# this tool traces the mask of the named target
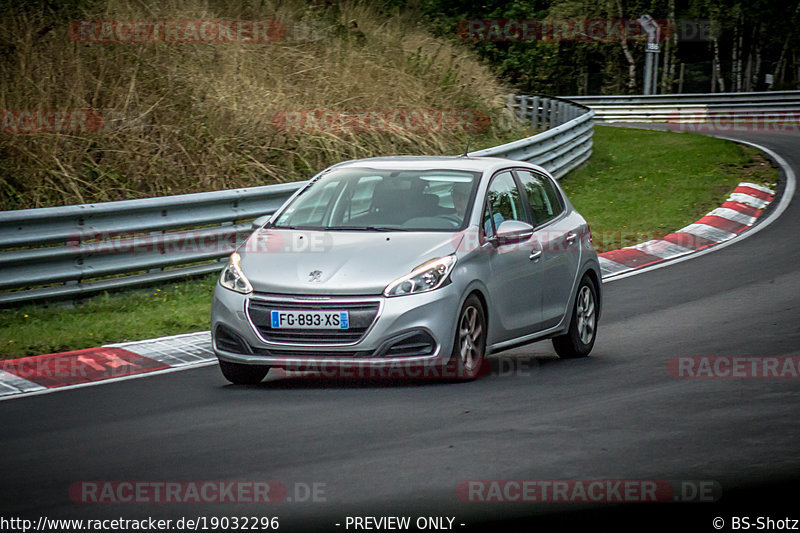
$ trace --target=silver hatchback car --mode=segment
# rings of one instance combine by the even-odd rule
[[[337,164],[316,175],[267,220],[256,224],[254,233],[237,249],[222,272],[214,294],[211,321],[213,347],[225,378],[236,384],[260,383],[271,367],[300,371],[328,368],[394,369],[411,376],[419,369],[441,368],[441,376],[474,380],[486,367],[486,355],[550,337],[560,357],[588,356],[594,344],[601,307],[601,274],[587,222],[574,208],[555,180],[541,166],[499,158],[410,156],[358,160]]]

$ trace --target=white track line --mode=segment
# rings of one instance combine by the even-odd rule
[[[41,395],[58,392],[62,392],[76,389],[95,386],[113,382],[125,381],[135,379],[188,370],[206,366],[216,365],[218,361],[214,360],[185,366],[170,368],[126,376],[118,377],[61,387],[47,388],[30,392],[0,396],[0,402],[2,401],[32,396],[36,396]]]

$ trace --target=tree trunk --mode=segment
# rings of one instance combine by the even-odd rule
[[[736,72],[737,60],[736,62],[737,40],[737,32],[735,28],[734,33],[734,37],[731,43],[731,66],[730,64],[731,72],[731,92],[737,92],[736,87],[736,83],[737,77]]]
[[[744,91],[748,92],[752,91],[752,87],[751,82],[752,73],[753,53],[751,48],[748,52],[746,64],[743,79],[744,87]]]
[[[662,74],[662,94],[668,94],[674,91],[675,68],[678,43],[678,35],[675,11],[675,0],[669,0],[668,5],[668,17],[667,21],[673,32],[671,37],[665,41],[664,58],[664,66]]]
[[[797,54],[796,50],[793,50],[793,64],[795,68],[795,74],[796,88],[800,88],[800,67],[798,66],[797,59]]]
[[[711,87],[710,92],[712,93],[716,93],[717,85],[717,78],[718,72],[716,59],[712,59]]]
[[[789,42],[788,38],[784,43],[778,60],[776,64],[775,69],[773,73],[773,86],[777,85],[778,83],[784,81],[782,80],[784,69],[785,57],[788,50]]]
[[[713,71],[712,80],[716,79],[720,92],[725,92],[725,83],[721,73],[719,43],[717,35],[717,29],[720,23],[712,19],[711,24],[711,37],[713,48]],[[716,91],[712,89],[712,93]]]
[[[754,65],[751,73],[750,80],[751,90],[758,90],[759,80],[761,71],[762,57],[762,37],[764,30],[764,23],[762,22],[754,30],[753,43],[752,42],[753,51]]]
[[[741,18],[737,22],[736,31],[737,35],[736,58],[736,92],[742,92],[742,66],[743,44],[743,30]]]
[[[741,92],[741,44],[742,44],[740,27],[738,19],[737,20],[734,27],[734,37],[732,41],[731,56],[731,88],[732,92]]]
[[[671,43],[668,38],[664,43],[664,50],[663,48],[664,57],[662,70],[661,85],[661,93],[664,94],[671,92],[670,87],[669,72],[670,68],[671,56]]]
[[[636,65],[635,60],[625,39],[621,39],[620,42],[621,47],[628,64],[628,77],[627,92],[630,94],[634,94],[636,85]],[[616,0],[615,5],[617,13],[616,14],[619,19],[624,19],[621,0]]]
[[[628,79],[627,90],[629,94],[634,94],[636,85],[636,66],[635,61],[629,49],[625,40],[621,40],[622,49],[626,59],[628,63]]]

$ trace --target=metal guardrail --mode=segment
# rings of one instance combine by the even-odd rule
[[[800,121],[800,91],[775,91],[769,92],[690,94],[596,96],[568,96],[563,98],[588,106],[595,111],[595,120],[599,122],[659,122],[690,123],[750,121],[754,120],[761,124],[776,124]]]
[[[274,213],[305,181],[286,184],[135,200],[0,212],[0,308],[31,301],[77,297],[102,291],[173,280],[220,270],[225,260],[251,232],[250,220]],[[591,153],[593,111],[561,99],[536,96],[510,96],[508,106],[535,128],[549,126],[549,131],[507,144],[469,153],[473,156],[493,156],[529,161],[542,166],[559,177],[586,160]]]
[[[469,153],[474,156],[506,157],[510,159],[527,161],[544,167],[558,179],[588,159],[592,153],[593,117],[595,113],[586,107],[564,99],[541,96],[510,95],[507,105],[519,118],[529,123],[534,130],[546,126],[548,131],[503,145]]]
[[[273,212],[305,182],[251,188],[92,204],[0,212],[0,291],[0,307],[28,301],[78,296],[105,290],[171,280],[218,270],[225,266],[218,260],[228,256],[251,231],[250,224],[241,222]]]

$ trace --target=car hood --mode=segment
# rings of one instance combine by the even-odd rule
[[[311,231],[262,229],[255,232],[239,249],[243,271],[256,292],[291,294],[348,294],[355,295],[380,294],[390,282],[411,272],[414,268],[427,261],[451,254],[457,249],[464,234],[444,232],[381,232],[359,231]]]

